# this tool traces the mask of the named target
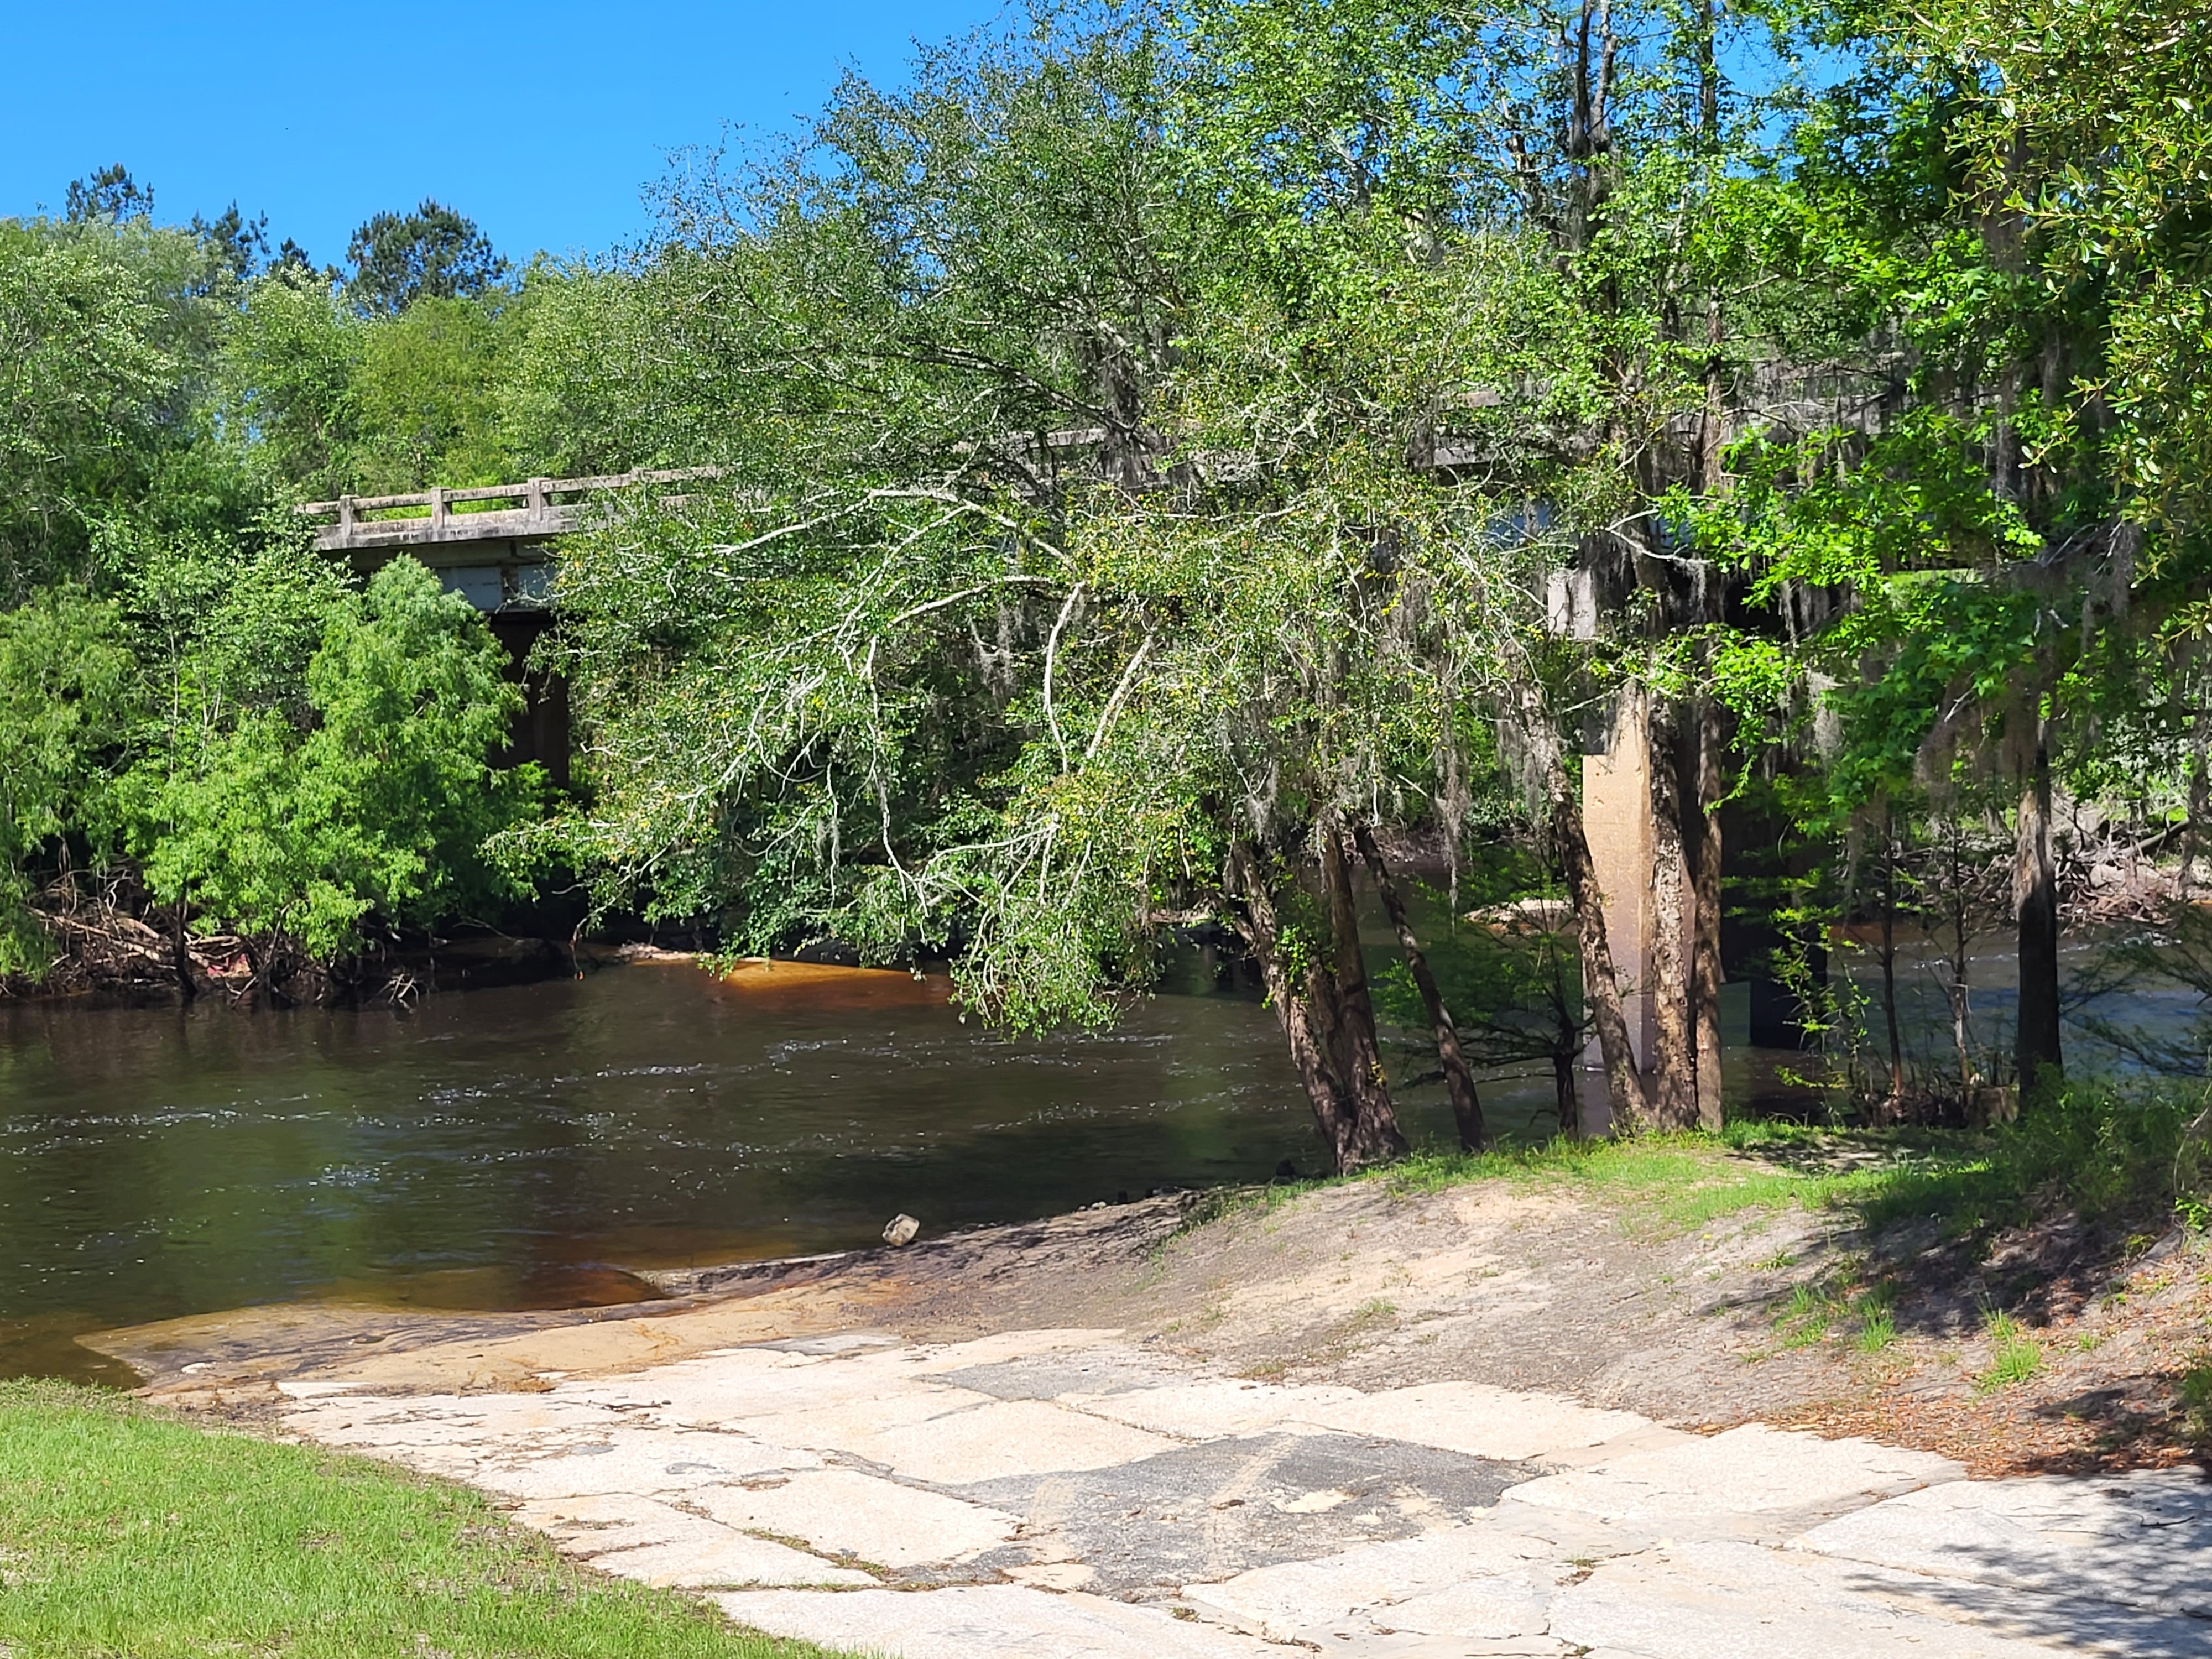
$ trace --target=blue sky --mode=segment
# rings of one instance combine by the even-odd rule
[[[119,160],[156,193],[156,218],[167,222],[217,214],[234,198],[249,215],[266,211],[272,240],[292,236],[319,263],[340,260],[350,230],[374,212],[434,197],[477,219],[504,253],[600,252],[647,228],[640,188],[659,173],[668,149],[715,142],[726,121],[758,133],[784,129],[816,106],[848,64],[878,79],[898,79],[914,39],[937,40],[999,17],[999,0],[742,0],[737,3],[397,3],[344,9],[307,4],[75,4],[67,0],[12,0],[3,13],[9,67],[0,70],[0,216],[59,208],[69,180]]]

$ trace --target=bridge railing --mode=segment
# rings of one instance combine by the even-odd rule
[[[377,496],[343,495],[333,501],[305,503],[295,509],[301,516],[317,521],[317,546],[324,551],[341,551],[439,542],[552,536],[579,527],[579,498],[604,491],[682,482],[715,476],[717,468],[689,468],[558,479],[539,477],[509,485],[433,489],[423,492]],[[504,508],[475,503],[515,503]]]

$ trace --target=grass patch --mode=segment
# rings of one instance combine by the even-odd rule
[[[1783,1348],[1807,1347],[1826,1339],[1836,1322],[1849,1311],[1849,1301],[1830,1289],[1802,1283],[1794,1288],[1775,1320]]]
[[[2191,1437],[2200,1445],[2212,1442],[2212,1351],[2199,1350],[2191,1364],[2179,1375],[2177,1401]]]
[[[1783,1124],[1752,1122],[1730,1127],[1720,1135],[1682,1134],[1589,1141],[1556,1139],[1536,1145],[1507,1146],[1480,1155],[1425,1152],[1375,1173],[1398,1192],[1430,1192],[1470,1182],[1495,1180],[1532,1191],[1552,1188],[1613,1201],[1630,1218],[1663,1231],[1685,1232],[1749,1210],[1817,1206],[1843,1201],[1870,1190],[1882,1181],[1883,1170],[1826,1167],[1823,1157],[1860,1139]]]
[[[1864,1316],[1853,1345],[1860,1352],[1871,1354],[1881,1352],[1896,1340],[1897,1335],[1893,1313],[1886,1307],[1875,1310]]]
[[[1350,1178],[1383,1181],[1394,1193],[1416,1194],[1492,1181],[1529,1191],[1558,1190],[1613,1204],[1631,1224],[1663,1232],[1689,1231],[1747,1212],[1797,1207],[1843,1209],[1874,1232],[1901,1223],[1935,1220],[1942,1236],[1978,1249],[2001,1231],[2063,1208],[2088,1221],[2141,1220],[2163,1226],[2205,1211],[2204,1200],[2185,1189],[2185,1133],[2204,1103],[2196,1089],[2079,1083],[2031,1101],[2018,1122],[1987,1130],[1836,1130],[1761,1121],[1735,1124],[1720,1134],[1654,1135],[1631,1139],[1507,1144],[1480,1155],[1430,1150]],[[1183,1229],[1249,1211],[1271,1212],[1302,1194],[1340,1182],[1334,1177],[1208,1192],[1189,1207]],[[1778,1271],[1792,1261],[1786,1249],[1758,1266]]]
[[[1984,1328],[1992,1346],[1991,1364],[1973,1379],[1976,1392],[1987,1394],[2030,1380],[2044,1370],[2044,1358],[2039,1346],[2033,1340],[2010,1316],[2001,1311],[1990,1314]]]
[[[362,1460],[194,1427],[125,1398],[51,1382],[0,1382],[0,1650],[19,1659],[161,1659],[231,1652],[262,1659],[823,1659],[825,1650],[738,1631],[693,1599],[605,1577],[560,1559],[543,1536],[510,1525],[477,1493]]]

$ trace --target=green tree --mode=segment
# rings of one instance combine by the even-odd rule
[[[435,484],[462,485],[501,482],[510,471],[499,427],[503,336],[501,315],[479,301],[425,296],[398,315],[364,331],[360,358],[348,386],[351,409],[361,431],[354,471],[356,487],[368,493],[398,493]]]
[[[126,754],[126,740],[142,710],[143,685],[117,607],[64,589],[0,613],[0,975],[40,978],[57,953],[58,942],[31,909],[40,865],[67,870],[72,838],[78,858],[100,856],[116,827],[113,782]]]
[[[364,594],[327,596],[322,641],[306,669],[306,720],[257,699],[236,699],[234,715],[171,732],[174,747],[133,772],[131,843],[160,901],[188,908],[199,931],[239,934],[261,987],[281,995],[304,968],[331,972],[364,945],[368,924],[414,927],[520,891],[517,873],[485,858],[484,842],[534,811],[539,781],[534,768],[500,771],[491,763],[520,695],[501,675],[502,653],[474,612],[416,562],[401,558],[380,571]],[[226,678],[219,665],[200,681],[201,698],[215,698]]]
[[[359,227],[349,240],[347,256],[354,269],[344,287],[349,300],[366,315],[397,316],[421,299],[472,298],[484,293],[505,278],[510,268],[474,222],[432,199],[425,198],[411,214],[379,213]]]
[[[69,184],[65,194],[65,216],[70,222],[104,222],[114,225],[131,219],[150,219],[155,206],[152,189],[138,185],[125,165],[117,162]]]
[[[82,569],[96,525],[110,510],[145,493],[159,452],[167,441],[172,399],[185,366],[171,340],[162,297],[140,270],[117,256],[104,234],[68,234],[45,225],[0,221],[0,605],[21,603],[33,587]]]

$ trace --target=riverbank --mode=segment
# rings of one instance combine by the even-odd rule
[[[2181,1656],[2212,1640],[2212,1492],[2196,1467],[2188,1389],[2212,1266],[2200,1235],[2130,1243],[2092,1285],[2097,1224],[2075,1221],[2079,1304],[2046,1288],[1993,1329],[1980,1310],[2056,1218],[2006,1225],[1996,1200],[2039,1166],[2015,1148],[1976,1141],[1941,1158],[1897,1139],[1796,1135],[1745,1144],[1632,1143],[1480,1162],[1425,1161],[1367,1180],[1158,1197],[890,1249],[664,1274],[665,1301],[617,1310],[446,1318],[339,1306],[266,1310],[108,1334],[101,1347],[148,1373],[155,1400],[471,1485],[599,1571],[708,1595],[741,1626],[911,1659],[1079,1655],[1087,1659],[1253,1659],[1314,1650],[1357,1659],[1461,1659],[1468,1654],[1693,1659],[1754,1649],[1773,1659],[1928,1654],[2020,1659],[2060,1651]]]
[[[1265,1382],[1389,1389],[1448,1380],[1547,1392],[1706,1431],[1754,1421],[1864,1432],[1960,1459],[1981,1474],[2172,1466],[2197,1455],[2212,1307],[2205,1237],[2181,1227],[2145,1231],[2149,1209],[2112,1199],[2127,1173],[2077,1154],[2069,1137],[2117,1139],[2086,1107],[2083,1120],[2031,1143],[2022,1131],[1936,1138],[1745,1131],[1739,1142],[1626,1142],[1473,1160],[1426,1159],[1367,1179],[1168,1195],[874,1251],[641,1273],[663,1296],[639,1305],[513,1314],[462,1314],[310,1302],[165,1322],[87,1338],[91,1347],[137,1370],[155,1397],[234,1412],[279,1408],[288,1384],[444,1392],[520,1389],[677,1361],[722,1347],[873,1331],[917,1342],[965,1341],[1025,1328],[1103,1328],[1176,1362]],[[2077,1182],[2109,1189],[2099,1212],[2049,1173],[2069,1159]],[[2170,1139],[2136,1153],[2131,1168],[2170,1156]]]

